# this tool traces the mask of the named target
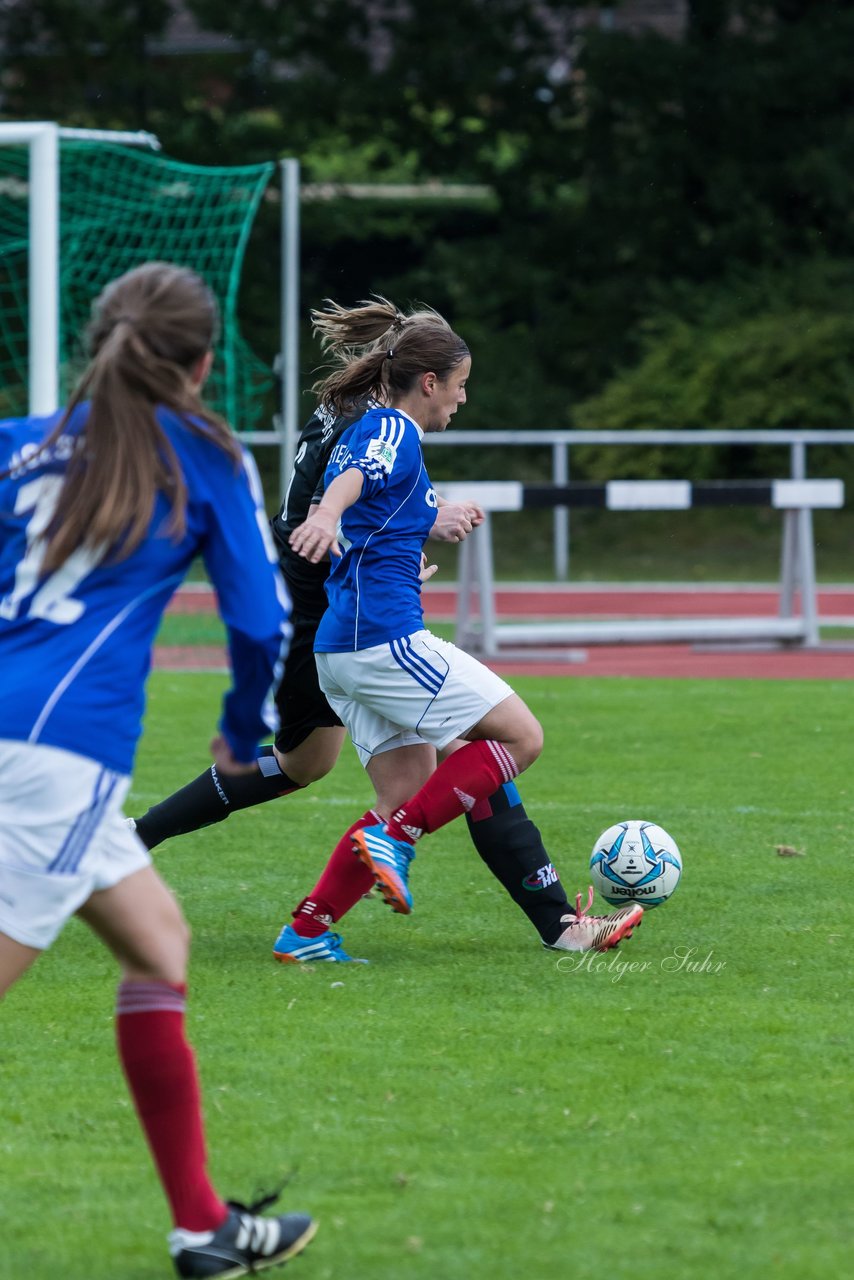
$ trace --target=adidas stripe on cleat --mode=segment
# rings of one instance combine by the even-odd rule
[[[367,960],[352,957],[344,951],[341,935],[327,931],[313,938],[306,938],[298,935],[290,925],[285,925],[282,930],[273,947],[273,956],[282,963],[311,963],[320,962],[359,963],[368,964]]]
[[[211,1276],[226,1280],[258,1272],[287,1261],[305,1248],[317,1232],[317,1223],[307,1214],[293,1213],[270,1217],[255,1216],[253,1209],[265,1205],[269,1200],[249,1207],[229,1202],[229,1215],[217,1231],[191,1232],[178,1228],[169,1235],[169,1248],[177,1274],[183,1280],[202,1280]]]
[[[397,913],[408,914],[412,911],[412,898],[408,885],[409,866],[415,855],[414,846],[405,841],[398,840],[388,835],[382,823],[357,830],[352,836],[354,852],[373,874],[379,889],[386,903]]]
[[[603,916],[587,915],[593,900],[593,888],[589,887],[587,906],[582,909],[580,893],[576,899],[576,914],[563,916],[561,923],[565,924],[564,930],[554,943],[544,945],[549,949],[575,952],[594,951],[602,952],[617,946],[621,941],[630,937],[634,929],[642,923],[643,907],[636,903],[629,904],[608,915]]]

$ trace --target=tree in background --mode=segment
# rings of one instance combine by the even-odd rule
[[[809,262],[854,260],[850,211],[854,194],[854,2],[844,0],[686,0],[683,38],[599,27],[596,6],[545,0],[309,0],[281,5],[261,0],[139,0],[135,3],[9,0],[0,9],[0,38],[6,46],[5,113],[57,117],[68,123],[153,128],[169,153],[195,162],[229,164],[280,154],[298,154],[307,180],[435,179],[487,183],[495,195],[473,205],[386,205],[337,201],[304,216],[305,309],[327,293],[353,300],[372,290],[435,302],[470,337],[478,358],[467,425],[569,425],[579,401],[587,424],[594,405],[604,427],[620,416],[607,386],[649,366],[656,342],[673,343],[674,325],[697,326],[720,353],[729,348],[708,329],[715,298],[730,298],[724,327],[749,349],[751,316],[769,333],[769,310],[758,312],[751,274],[776,277],[774,321],[784,333],[788,306],[801,326],[807,303],[784,283],[810,277]],[[246,286],[255,345],[275,349],[276,305],[266,286],[277,234],[273,215],[264,222]],[[185,8],[203,35],[191,51],[167,57],[164,51]],[[766,381],[751,401],[751,426],[779,420],[779,401]],[[836,421],[847,415],[847,398],[821,395],[821,412]],[[647,397],[648,425],[674,421]]]

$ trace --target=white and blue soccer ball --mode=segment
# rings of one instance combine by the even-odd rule
[[[595,889],[608,902],[614,905],[637,901],[646,908],[662,904],[672,895],[679,883],[682,872],[682,858],[676,843],[664,829],[653,823],[641,820],[631,820],[618,823],[608,828],[597,840],[590,858],[590,873]]]

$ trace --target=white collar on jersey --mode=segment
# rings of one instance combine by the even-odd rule
[[[423,440],[424,435],[424,431],[416,421],[409,415],[405,412],[397,408],[388,407],[388,412],[392,413],[406,419],[408,421],[414,426],[418,433],[420,440]]]

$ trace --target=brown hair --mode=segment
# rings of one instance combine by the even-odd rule
[[[187,487],[177,455],[154,410],[160,404],[179,414],[188,430],[209,439],[239,463],[240,449],[226,422],[204,407],[189,375],[218,337],[219,313],[215,297],[200,276],[185,268],[164,262],[149,262],[128,272],[108,284],[94,302],[86,336],[90,360],[57,426],[46,438],[39,452],[50,449],[65,431],[73,410],[88,398],[90,406],[83,431],[76,437],[48,535],[42,571],[53,572],[81,545],[110,548],[119,560],[129,556],[146,537],[159,490],[168,496],[172,508],[166,531],[179,540],[186,530]]]
[[[377,296],[348,309],[328,299],[326,309],[311,311],[313,331],[320,336],[322,347],[336,359],[337,367],[314,385],[313,389],[322,403],[339,414],[348,412],[357,404],[371,398],[387,403],[410,391],[421,374],[431,371],[443,380],[470,355],[469,348],[437,311],[423,307],[404,313],[384,297]]]

